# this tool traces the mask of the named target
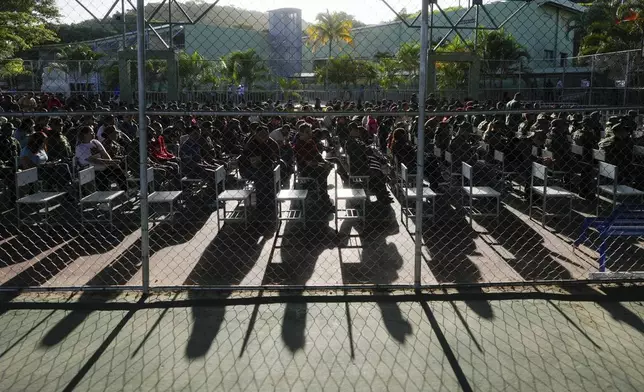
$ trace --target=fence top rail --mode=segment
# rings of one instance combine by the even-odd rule
[[[195,111],[191,110],[159,111],[146,110],[146,114],[150,116],[191,116],[195,117],[204,116],[239,117],[253,117],[259,115],[263,117],[278,116],[286,117],[317,116],[331,115],[338,117],[349,117],[364,114],[375,116],[405,117],[418,116],[418,111],[395,112],[387,111],[339,111],[335,112],[309,111],[286,112],[278,111],[255,111],[251,110],[237,111]],[[449,117],[465,115],[486,115],[493,114],[502,115],[522,113],[530,114],[549,113],[580,113],[596,111],[616,111],[623,112],[632,110],[639,111],[644,111],[644,106],[586,106],[580,107],[576,106],[559,108],[551,107],[543,107],[539,109],[493,110],[445,111],[426,111],[430,116],[443,117]],[[67,112],[4,112],[1,116],[8,117],[51,117],[74,116],[99,116],[112,115],[116,116],[135,115],[139,112],[131,109],[130,111],[89,111]]]

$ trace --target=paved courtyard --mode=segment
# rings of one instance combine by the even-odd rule
[[[412,218],[407,228],[401,223],[400,206],[396,201],[392,206],[374,203],[367,206],[368,220],[366,224],[354,221],[339,221],[337,233],[333,219],[310,222],[306,226],[296,222],[277,224],[254,219],[247,225],[230,223],[218,230],[214,211],[196,203],[189,204],[174,224],[154,224],[150,231],[150,281],[153,286],[231,285],[238,286],[286,285],[328,286],[361,284],[408,285],[414,284],[414,223]],[[437,217],[425,222],[422,248],[421,281],[425,285],[444,283],[485,283],[587,279],[598,269],[597,237],[592,235],[587,243],[578,250],[573,250],[572,243],[577,237],[584,218],[595,206],[580,200],[575,202],[571,222],[566,218],[552,218],[545,227],[528,217],[527,203],[511,195],[505,195],[499,218],[477,218],[470,224],[457,193],[441,195],[437,200]],[[113,232],[104,224],[80,232],[80,223],[70,223],[50,229],[34,227],[17,227],[11,211],[4,212],[0,222],[0,285],[4,287],[54,287],[119,285],[140,286],[142,282],[140,236],[138,209],[134,208],[117,216],[118,226]],[[637,237],[613,239],[609,245],[609,271],[644,271],[644,239]]]
[[[34,294],[18,297],[0,306],[0,390],[8,392],[29,391],[337,391],[341,390],[370,391],[640,391],[644,389],[643,302],[623,302],[625,298],[643,300],[641,289],[636,288],[623,295],[603,295],[591,289],[571,294],[545,288],[528,294],[468,292],[417,296],[403,293],[345,295],[326,292],[320,296],[271,293],[231,294],[227,299],[213,298],[208,294],[156,294],[144,301],[137,293],[102,297],[92,295]]]

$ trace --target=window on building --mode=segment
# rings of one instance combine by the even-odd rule
[[[560,67],[566,67],[568,64],[568,53],[561,52],[560,55]]]
[[[544,58],[547,60],[553,60],[554,58],[554,51],[550,50],[545,50],[544,53]]]

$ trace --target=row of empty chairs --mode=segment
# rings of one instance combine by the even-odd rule
[[[32,168],[27,170],[23,170],[16,173],[16,190],[18,197],[16,201],[16,210],[17,218],[20,223],[43,223],[50,226],[50,212],[55,208],[60,207],[63,199],[69,193],[64,191],[41,191],[38,173],[38,168]],[[127,193],[121,190],[97,191],[96,186],[96,170],[91,166],[78,172],[78,178],[73,180],[78,186],[78,204],[80,211],[81,224],[89,223],[108,222],[112,228],[114,223],[113,214],[120,201]],[[169,205],[169,212],[160,220],[157,215],[152,214],[150,218],[154,223],[168,219],[173,219],[175,212],[174,207],[175,201],[181,196],[181,191],[154,191],[154,168],[147,168],[147,179],[149,192],[147,199],[149,204],[154,206]],[[24,218],[21,213],[23,209],[30,206],[36,207],[36,219],[31,219],[31,214]],[[91,217],[86,217],[91,211],[98,212]],[[22,192],[26,187],[27,193],[23,195]]]

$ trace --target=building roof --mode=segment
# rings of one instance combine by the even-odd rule
[[[548,5],[567,10],[576,13],[582,13],[586,11],[586,7],[580,5],[568,0],[540,0],[539,3],[540,6],[544,5]]]

